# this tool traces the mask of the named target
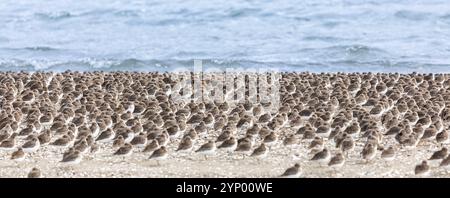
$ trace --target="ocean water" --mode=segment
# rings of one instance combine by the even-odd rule
[[[117,71],[164,71],[193,66],[193,59],[203,59],[205,67],[232,67],[255,68],[267,67],[290,71],[337,72],[365,71],[384,72],[450,72],[450,2],[446,0],[317,0],[303,1],[287,0],[275,1],[259,0],[238,2],[209,0],[168,0],[145,1],[111,0],[53,0],[49,1],[35,0],[0,0],[0,71],[38,70],[49,71],[78,70],[83,71],[96,70]]]

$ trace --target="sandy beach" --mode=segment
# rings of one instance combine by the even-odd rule
[[[221,153],[205,161],[203,157],[193,154],[193,156],[181,156],[175,153],[162,163],[162,166],[157,166],[155,160],[148,160],[149,154],[137,153],[125,158],[112,156],[113,149],[106,148],[98,153],[86,156],[80,164],[73,166],[69,166],[60,164],[62,149],[43,149],[28,157],[22,162],[16,162],[9,160],[10,154],[2,152],[0,164],[0,177],[26,177],[31,168],[39,167],[42,172],[43,177],[62,177],[89,178],[93,177],[106,178],[137,177],[137,178],[194,177],[198,178],[235,177],[251,178],[274,177],[279,177],[288,166],[299,161],[303,169],[303,177],[319,178],[344,177],[367,177],[371,178],[384,177],[414,177],[414,167],[417,162],[430,156],[437,146],[430,145],[423,148],[418,148],[416,152],[410,151],[402,151],[395,161],[387,162],[379,158],[367,164],[359,158],[358,153],[353,154],[353,159],[348,160],[342,168],[334,168],[309,162],[311,155],[307,155],[308,150],[301,146],[297,149],[275,149],[266,159],[258,160],[247,157],[243,159],[241,155],[236,155],[229,156],[225,153]],[[440,168],[435,165],[432,170],[430,177],[450,177],[450,171],[445,168]],[[293,154],[301,154],[300,159],[294,159]]]
[[[167,74],[123,72],[109,73],[98,72],[78,73],[13,73],[0,73],[2,106],[0,130],[3,139],[0,144],[0,177],[26,177],[33,167],[39,168],[42,177],[278,177],[296,163],[300,164],[301,177],[449,177],[448,166],[439,164],[448,156],[447,151],[435,160],[428,160],[436,151],[448,147],[448,103],[450,79],[446,74],[422,74],[322,73],[284,73],[278,82],[280,86],[280,104],[271,103],[262,108],[260,103],[245,105],[237,103],[234,107],[225,107],[218,103],[206,104],[200,101],[188,104],[171,100],[170,96],[174,93],[175,82],[168,80]],[[164,160],[148,159],[157,148],[143,153],[144,147],[133,144],[137,136],[144,137],[147,147],[153,140],[165,147]],[[36,151],[24,153],[21,161],[11,159],[12,153],[33,143],[33,138],[42,142]],[[209,141],[215,141],[218,148],[213,154],[206,157],[194,151]],[[261,159],[249,155],[262,143],[267,144],[267,156]],[[341,167],[329,167],[330,158],[342,153],[345,161]],[[192,142],[189,152],[182,153],[176,150],[187,135]],[[427,175],[417,174],[414,168],[424,160],[428,159]],[[236,152],[236,140],[250,144],[247,154]],[[311,159],[320,152],[327,150],[326,161],[321,163]],[[380,155],[391,145],[395,153],[389,161]],[[235,141],[233,150],[227,151],[219,146],[228,140]],[[109,130],[113,132],[110,140],[103,143],[100,137]],[[352,147],[347,149],[338,142],[340,137],[351,142]],[[121,155],[113,154],[120,148],[125,150],[128,143],[131,149]],[[63,147],[55,145],[57,141],[67,137],[67,143]],[[115,141],[123,137],[132,137],[117,146]],[[230,136],[224,140],[218,139],[228,130]],[[371,154],[367,154],[368,145],[375,146]],[[248,79],[245,84],[235,86],[248,89]],[[311,149],[312,141],[322,142]],[[245,74],[250,78],[258,78],[257,74]],[[60,161],[78,161],[80,163],[70,164]],[[8,140],[14,143],[11,147],[5,146]],[[62,156],[67,151],[71,157]],[[264,122],[265,113],[269,119]],[[200,120],[193,118],[200,116]]]

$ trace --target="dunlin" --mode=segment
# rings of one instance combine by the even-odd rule
[[[297,178],[299,177],[301,173],[300,164],[296,163],[294,166],[287,169],[285,171],[281,176],[281,177],[288,178]]]
[[[41,176],[41,171],[37,168],[36,167],[32,168],[32,170],[28,173],[27,177],[30,178],[40,178]]]
[[[393,146],[389,146],[388,148],[383,150],[381,154],[381,158],[387,161],[392,161],[395,157],[395,150]]]
[[[311,159],[311,161],[316,161],[320,163],[326,162],[327,164],[330,159],[330,153],[328,149],[324,148],[323,150],[315,154],[314,155]]]
[[[132,154],[133,147],[130,143],[126,143],[118,149],[114,154],[114,155],[129,156]]]
[[[157,140],[151,140],[146,146],[143,151],[144,152],[152,152],[157,149],[159,148],[159,144]]]
[[[175,150],[178,152],[189,152],[191,151],[193,147],[193,143],[191,138],[189,136],[185,136],[187,137],[184,137],[178,146],[179,147]]]
[[[80,151],[78,151],[76,150],[64,157],[63,158],[60,162],[65,164],[72,165],[78,164],[80,163],[82,159],[82,155],[81,155]]]
[[[341,167],[343,166],[345,162],[345,158],[343,154],[341,153],[337,153],[336,155],[331,158],[328,164],[328,166],[333,167]]]
[[[25,153],[22,148],[19,148],[11,154],[11,160],[20,161],[22,161],[25,157]]]
[[[421,164],[416,165],[415,169],[414,170],[415,175],[420,176],[425,176],[429,175],[430,171],[430,168],[426,160],[425,160],[420,163]]]
[[[266,157],[269,150],[265,144],[263,143],[253,151],[251,155],[253,157],[264,158]]]
[[[22,148],[24,152],[31,153],[37,151],[40,147],[40,142],[38,138],[33,138],[33,139],[28,141],[21,146],[21,148]]]
[[[149,158],[149,159],[153,159],[157,161],[157,164],[160,165],[159,162],[161,160],[163,160],[167,158],[168,154],[168,152],[165,146],[161,146],[161,147],[153,152]]]
[[[207,159],[206,157],[207,155],[211,155],[215,153],[216,149],[216,145],[215,145],[214,141],[208,141],[207,143],[203,144],[200,148],[195,151],[197,153],[201,154],[205,156],[205,159]]]
[[[217,148],[221,149],[225,149],[223,150],[230,152],[235,150],[237,146],[237,142],[236,138],[232,137],[230,137],[230,138],[221,143]]]

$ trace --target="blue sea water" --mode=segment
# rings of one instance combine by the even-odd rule
[[[323,72],[329,71],[424,72],[450,72],[450,2],[446,0],[318,0],[302,1],[290,0],[270,1],[264,0],[242,1],[192,0],[169,0],[141,1],[117,0],[53,0],[49,1],[37,0],[0,0],[0,71],[29,70],[60,71],[69,69],[82,71],[95,70],[153,71],[168,70],[181,67],[193,67],[193,59],[203,59],[206,67],[238,67],[253,68],[268,67],[286,70]]]

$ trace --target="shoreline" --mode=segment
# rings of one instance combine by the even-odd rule
[[[269,73],[292,74],[309,74],[322,75],[326,74],[339,75],[368,75],[366,74],[375,75],[401,75],[405,76],[410,75],[418,75],[422,76],[427,75],[450,75],[450,71],[446,72],[422,72],[413,70],[404,72],[394,71],[343,71],[321,70],[317,71],[311,70],[302,70],[298,71],[294,70],[277,70],[269,68],[264,67],[261,71],[255,70],[245,70],[241,68],[230,68],[235,70],[237,72],[231,72],[227,71],[223,68],[219,68],[213,67],[213,71],[209,70],[210,68],[206,67],[200,72],[193,72],[193,68],[187,67],[190,69],[186,70],[173,69],[171,70],[100,70],[91,70],[87,71],[83,70],[20,70],[0,70],[0,74],[28,73],[33,74],[33,73],[50,74],[75,74],[79,73],[86,74],[117,74],[121,73],[126,74],[180,74],[193,73],[216,74],[226,73],[239,74],[256,74]]]

